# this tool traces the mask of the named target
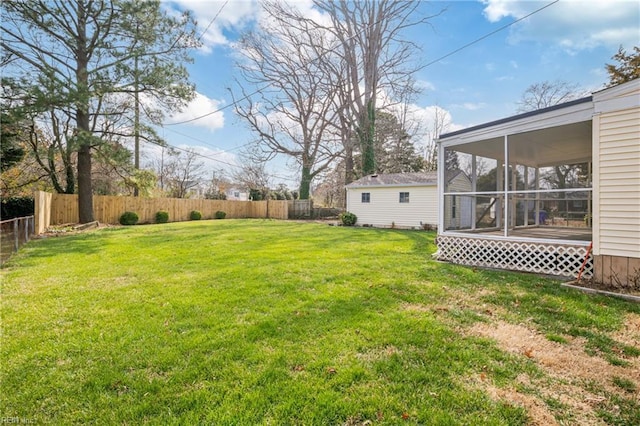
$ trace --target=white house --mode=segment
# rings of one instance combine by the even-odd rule
[[[417,229],[436,226],[438,217],[437,172],[423,172],[421,173],[375,174],[364,177],[347,185],[347,210],[357,216],[357,224],[363,226],[409,228]],[[470,220],[470,204],[461,199],[456,206],[450,206],[448,210],[448,216],[454,216],[453,222],[466,225]],[[466,188],[470,186],[470,182],[464,173],[460,172],[451,176],[452,184],[457,187]]]
[[[232,187],[225,190],[226,199],[228,200],[243,201],[248,201],[249,199],[249,194],[247,190],[236,187]]]
[[[599,91],[588,97],[442,135],[439,139],[439,182],[447,182],[439,186],[438,259],[463,264],[534,272],[556,275],[594,277],[598,282],[627,284],[640,277],[640,78],[629,82]],[[459,164],[468,166],[472,186],[466,190],[453,187],[445,177],[455,171],[447,170],[444,159],[456,155]],[[449,210],[461,196],[471,203],[472,220],[465,226],[451,223]]]

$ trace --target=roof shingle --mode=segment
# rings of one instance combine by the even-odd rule
[[[407,186],[430,185],[437,185],[437,172],[415,172],[413,173],[379,174],[368,175],[353,182],[347,185],[347,187],[363,187],[386,186]]]

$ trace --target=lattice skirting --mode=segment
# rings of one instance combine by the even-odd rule
[[[581,245],[527,242],[523,241],[511,241],[439,235],[437,239],[438,251],[433,255],[436,259],[464,265],[494,268],[529,272],[577,278],[581,267],[588,252],[588,247]],[[589,257],[585,266],[582,276],[588,278],[593,276],[593,256],[589,253]]]

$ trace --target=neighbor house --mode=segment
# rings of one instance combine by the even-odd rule
[[[228,200],[243,201],[248,201],[249,199],[249,192],[245,189],[240,188],[236,187],[232,187],[225,190],[226,199]]]
[[[438,259],[462,264],[577,277],[593,277],[600,282],[625,284],[640,277],[640,78],[595,93],[588,97],[442,135],[439,139],[439,182],[446,182],[439,186]],[[471,206],[471,221],[464,227],[452,222],[448,210],[462,198]],[[470,189],[455,188],[445,177],[457,172],[455,168],[446,170],[446,163],[469,170]],[[452,155],[458,160],[445,162]]]
[[[437,172],[422,172],[418,173],[379,174],[366,176],[347,185],[347,210],[355,214],[358,219],[357,224],[363,226],[409,228],[435,228],[438,220]],[[450,219],[449,223],[454,223],[458,226],[466,225],[470,220],[470,205],[459,199],[457,205],[449,206],[447,214]],[[450,175],[450,182],[453,187],[470,188],[470,181],[464,172],[455,172]]]

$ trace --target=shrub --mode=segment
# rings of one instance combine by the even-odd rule
[[[2,199],[0,216],[3,220],[34,215],[34,197],[10,197]]]
[[[202,215],[200,211],[195,210],[190,212],[190,219],[193,220],[200,220],[202,217]]]
[[[169,213],[166,211],[161,211],[158,211],[155,216],[155,222],[158,223],[167,223],[169,220]]]
[[[216,211],[214,216],[216,220],[217,219],[224,219],[226,217],[226,213],[223,211]]]
[[[355,225],[357,221],[357,217],[355,214],[348,212],[343,212],[345,213],[341,213],[339,217],[341,221],[344,226],[353,226]]]
[[[139,218],[137,214],[134,212],[129,211],[125,212],[120,216],[119,221],[121,225],[134,225],[138,222]]]

